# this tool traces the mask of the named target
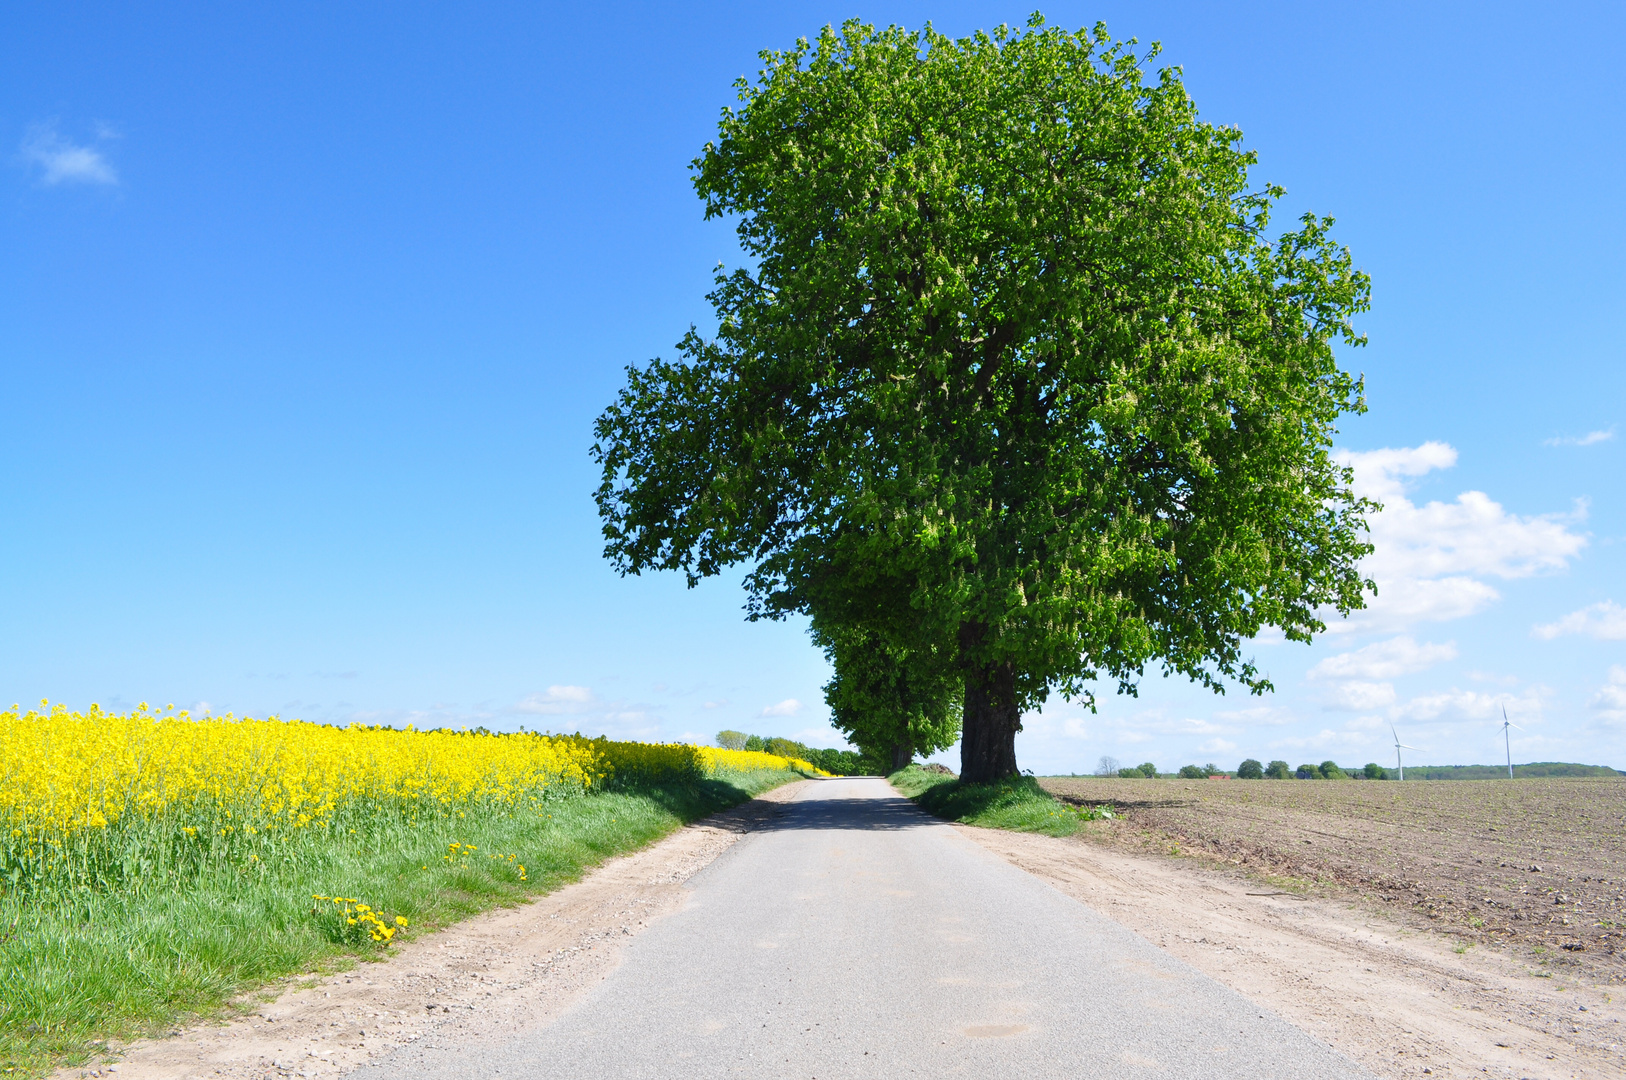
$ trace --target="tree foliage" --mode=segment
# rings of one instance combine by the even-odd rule
[[[1323,629],[1319,612],[1360,606],[1363,510],[1328,451],[1337,416],[1363,408],[1360,385],[1334,362],[1333,341],[1359,342],[1349,318],[1367,305],[1367,281],[1314,215],[1273,242],[1264,235],[1278,188],[1250,186],[1240,131],[1201,122],[1175,68],[1147,77],[1148,53],[1095,30],[1066,33],[1035,18],[1024,33],[1002,28],[963,39],[850,23],[782,52],[768,52],[692,168],[707,216],[733,219],[749,263],[715,278],[716,337],[689,332],[676,358],[629,368],[627,385],[595,426],[606,553],[622,571],[683,570],[691,583],[743,562],[752,619],[803,612],[830,627],[860,628],[901,648],[951,652],[963,685],[962,777],[973,782],[1017,773],[1013,742],[1022,714],[1054,690],[1089,701],[1097,678],[1131,693],[1149,664],[1220,690],[1229,678],[1259,692],[1270,684],[1243,654],[1243,643],[1269,624],[1300,641]]]
[[[831,624],[815,616],[812,627],[814,640],[823,646],[835,674],[824,690],[833,723],[865,756],[890,764],[889,773],[906,767],[916,754],[929,755],[952,745],[960,732],[961,678],[948,651],[899,643],[868,625]]]

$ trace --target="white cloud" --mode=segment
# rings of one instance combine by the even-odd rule
[[[1142,730],[1162,735],[1181,736],[1215,735],[1232,734],[1237,730],[1233,727],[1216,724],[1208,720],[1194,717],[1186,717],[1176,720],[1157,720],[1136,725]]]
[[[776,704],[765,707],[758,713],[758,718],[787,717],[796,715],[802,708],[801,703],[793,698],[784,700]]]
[[[713,700],[707,701],[702,704],[702,708],[709,710],[724,707],[730,704],[729,699],[722,699],[720,700]]]
[[[1535,626],[1532,630],[1533,636],[1549,640],[1565,635],[1582,634],[1601,640],[1626,640],[1626,606],[1607,600],[1571,613],[1553,623]]]
[[[555,685],[549,687],[546,693],[536,693],[529,695],[513,706],[515,712],[543,715],[554,715],[582,713],[595,701],[590,688],[571,685]]]
[[[1313,756],[1344,750],[1357,750],[1367,753],[1373,745],[1373,737],[1364,730],[1354,730],[1334,731],[1330,729],[1324,729],[1313,736],[1281,739],[1270,744],[1273,749],[1304,750],[1314,751]]]
[[[1442,662],[1457,658],[1455,643],[1419,643],[1409,636],[1403,635],[1356,650],[1329,657],[1312,667],[1307,674],[1310,679],[1349,679],[1384,680],[1422,671]]]
[[[809,727],[793,733],[787,737],[815,749],[833,748],[838,749],[854,749],[841,732],[827,725],[823,727]]]
[[[624,700],[606,701],[600,698],[588,687],[572,685],[552,685],[545,692],[528,695],[507,709],[507,713],[533,715],[561,719],[547,724],[548,729],[557,731],[573,729],[596,735],[601,734],[614,738],[648,741],[667,741],[670,737],[663,733],[661,716],[650,706]]]
[[[1521,698],[1504,692],[1489,694],[1454,688],[1450,690],[1417,696],[1389,711],[1391,720],[1436,721],[1441,719],[1480,722],[1501,721],[1504,707],[1516,722],[1522,722],[1521,718],[1539,718],[1542,711],[1542,688],[1532,687]]]
[[[1394,704],[1396,694],[1393,685],[1388,682],[1347,681],[1337,684],[1330,689],[1324,704],[1324,708],[1359,712]]]
[[[119,183],[116,173],[100,152],[93,147],[76,145],[61,136],[52,124],[43,124],[32,127],[22,141],[19,151],[21,159],[25,164],[40,169],[40,182],[48,186],[63,183],[81,183],[113,185]]]
[[[1380,501],[1385,508],[1370,518],[1373,551],[1362,568],[1378,585],[1378,596],[1371,598],[1367,609],[1329,627],[1333,632],[1378,629],[1402,630],[1418,622],[1448,620],[1475,614],[1499,598],[1498,592],[1482,578],[1514,579],[1560,570],[1587,544],[1587,537],[1571,530],[1570,524],[1584,517],[1584,505],[1569,514],[1525,516],[1510,513],[1482,492],[1464,491],[1451,503],[1432,501],[1419,507],[1406,496],[1409,483],[1433,470],[1454,466],[1458,453],[1445,443],[1429,442],[1417,447],[1358,452],[1340,451],[1337,458],[1354,469],[1354,492]]]
[[[1237,747],[1236,743],[1225,739],[1215,738],[1198,745],[1198,750],[1207,753],[1226,753],[1235,751]]]
[[[1544,441],[1544,445],[1553,446],[1589,446],[1613,440],[1615,433],[1615,429],[1612,425],[1610,428],[1592,431],[1583,436],[1575,437],[1555,437]]]
[[[1588,702],[1589,708],[1597,711],[1606,719],[1619,722],[1626,722],[1626,667],[1614,665],[1610,667],[1609,680]]]
[[[1278,726],[1296,722],[1300,719],[1300,715],[1292,709],[1283,706],[1261,705],[1241,709],[1220,711],[1214,715],[1241,724],[1249,724]]]

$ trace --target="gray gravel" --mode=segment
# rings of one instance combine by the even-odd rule
[[[1357,1065],[1298,1029],[928,817],[875,778],[807,784],[802,797],[690,880],[690,903],[628,943],[621,967],[550,1026],[439,1052],[405,1049],[353,1074],[359,1078],[745,1078],[1012,1077],[1369,1078]]]

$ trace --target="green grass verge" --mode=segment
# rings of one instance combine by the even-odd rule
[[[380,945],[345,943],[342,919],[312,917],[313,893],[360,898],[390,920],[403,915],[411,926],[397,941],[498,906],[512,905],[570,883],[604,859],[642,847],[682,826],[801,776],[772,770],[566,797],[546,805],[544,814],[467,818],[382,827],[354,837],[320,836],[253,874],[229,866],[203,872],[183,888],[143,895],[84,892],[41,898],[0,897],[0,1074],[28,1077],[102,1057],[105,1040],[160,1034],[183,1022],[224,1012],[233,997],[286,976],[334,968],[387,955]],[[474,853],[448,858],[453,843],[475,846]]]
[[[984,785],[963,784],[953,775],[931,772],[912,765],[887,777],[896,789],[932,814],[950,820],[978,826],[1039,833],[1060,837],[1075,834],[1084,822],[1113,816],[1110,807],[1081,807],[1062,802],[1043,789],[1032,776],[1024,776]]]

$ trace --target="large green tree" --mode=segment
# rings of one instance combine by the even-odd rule
[[[1202,123],[1174,68],[1147,78],[1147,54],[1096,29],[1065,33],[1034,18],[1027,29],[962,38],[849,23],[765,60],[692,167],[707,216],[733,219],[749,262],[715,280],[716,337],[688,333],[675,358],[628,369],[628,384],[595,425],[606,552],[623,572],[680,568],[691,582],[743,562],[752,619],[800,612],[874,630],[896,644],[950,642],[963,687],[962,777],[977,782],[1015,774],[1020,715],[1056,691],[1088,700],[1101,677],[1132,693],[1149,664],[1220,690],[1229,678],[1259,692],[1270,684],[1243,654],[1243,643],[1269,624],[1301,642],[1324,628],[1318,613],[1361,606],[1364,510],[1328,452],[1338,416],[1363,408],[1360,383],[1337,366],[1333,342],[1359,343],[1349,319],[1367,306],[1368,282],[1313,215],[1273,241],[1265,233],[1278,188],[1251,186],[1239,130]],[[828,612],[892,611],[852,620]]]

